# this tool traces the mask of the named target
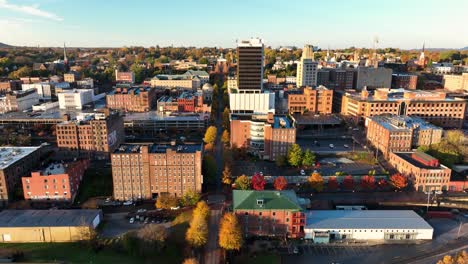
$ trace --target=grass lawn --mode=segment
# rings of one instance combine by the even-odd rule
[[[21,244],[14,243],[10,244],[0,244],[0,248],[9,248],[24,251],[24,257],[23,261],[36,262],[47,262],[64,261],[68,263],[130,263],[128,264],[137,263],[145,263],[142,259],[117,252],[112,249],[103,249],[98,252],[97,253],[85,246],[79,243],[23,243]]]
[[[89,168],[85,173],[81,184],[79,190],[79,192],[75,200],[75,203],[78,202],[82,203],[92,197],[101,196],[111,196],[113,191],[112,175],[111,168]]]

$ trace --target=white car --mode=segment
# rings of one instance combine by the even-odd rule
[[[135,218],[131,217],[133,218],[130,218],[129,223],[132,224],[135,222]]]
[[[137,213],[143,213],[147,211],[146,209],[139,209],[138,208]]]
[[[329,144],[329,147],[333,149],[334,148],[334,144]]]
[[[175,206],[177,207],[172,207],[169,209],[173,210],[177,210],[180,209],[180,206]]]
[[[349,145],[345,144],[344,143],[344,148],[349,148]]]
[[[305,172],[302,168],[300,171],[300,174],[303,176],[305,176]]]
[[[123,205],[128,206],[133,204],[133,201],[130,200],[128,201],[123,202]]]

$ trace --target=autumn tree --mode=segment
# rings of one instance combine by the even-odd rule
[[[228,143],[229,145],[230,139],[230,135],[228,131],[228,130],[225,129],[222,134],[221,139],[222,142],[227,145]]]
[[[227,185],[231,185],[232,183],[232,175],[231,170],[229,166],[225,166],[223,172],[222,171],[223,175],[223,176],[222,180],[223,184]]]
[[[222,116],[222,125],[225,130],[229,130],[230,128],[230,112],[228,108],[226,107],[225,106]]]
[[[238,250],[242,247],[243,243],[243,236],[241,227],[235,214],[231,213],[226,213],[221,220],[220,224],[219,235],[219,243],[220,247],[226,250]]]
[[[308,179],[308,183],[312,189],[313,189],[318,192],[322,191],[324,186],[324,181],[322,177],[319,172],[315,171],[314,171]]]
[[[199,264],[199,261],[195,258],[187,258],[187,260],[186,258],[182,264]]]
[[[245,175],[241,175],[235,180],[235,184],[236,188],[242,190],[246,190],[250,189],[251,183],[250,179]]]
[[[302,163],[302,156],[303,154],[301,149],[299,145],[294,143],[288,151],[288,161],[291,166],[297,167],[301,165]]]
[[[437,262],[437,264],[464,264],[468,263],[468,253],[464,250],[453,256],[449,255],[445,255],[442,259]]]
[[[347,176],[345,176],[343,180],[343,185],[344,189],[349,190],[355,189],[354,188],[354,180],[353,176],[349,175]]]
[[[215,142],[217,133],[217,128],[214,126],[209,126],[205,133],[204,139],[203,139],[205,143],[209,144],[213,144]]]
[[[361,187],[366,190],[373,190],[375,187],[375,177],[371,175],[361,176]]]
[[[274,180],[274,181],[273,185],[276,191],[277,190],[282,190],[286,189],[288,183],[287,182],[285,178],[286,177],[280,176],[278,177]]]
[[[182,196],[180,201],[183,206],[192,206],[196,204],[200,199],[200,193],[199,193],[192,189],[188,189]]]
[[[137,232],[137,237],[143,242],[145,242],[139,247],[146,247],[145,251],[149,251],[150,249],[154,250],[155,249],[160,250],[163,248],[168,235],[167,229],[163,226],[154,224],[149,224],[147,225],[146,225]]]
[[[331,191],[335,191],[339,188],[339,184],[336,177],[333,176],[328,178],[328,184],[327,182],[328,190]]]
[[[380,179],[378,182],[378,184],[379,188],[383,188],[382,189],[387,187],[388,186],[388,182],[384,179]]]
[[[397,173],[390,176],[390,181],[389,181],[391,185],[392,186],[396,189],[399,190],[404,189],[407,185],[407,178],[399,173]]]
[[[309,167],[313,166],[315,162],[315,156],[310,149],[306,149],[303,154],[302,161],[302,166]]]
[[[208,235],[208,227],[207,220],[200,216],[195,216],[195,213],[190,222],[189,228],[187,229],[186,236],[186,240],[192,247],[199,248],[203,246],[207,243]]]
[[[265,187],[266,182],[263,176],[258,173],[255,173],[252,178],[252,188],[255,190],[264,190],[264,185]]]
[[[156,203],[156,208],[165,209],[170,209],[171,207],[175,207],[177,206],[179,202],[177,198],[177,197],[170,195],[172,194],[166,193],[160,193],[157,198]]]
[[[200,216],[201,218],[208,219],[208,218],[210,214],[210,209],[208,205],[205,201],[199,201],[193,211],[192,215],[193,217],[197,217]]]

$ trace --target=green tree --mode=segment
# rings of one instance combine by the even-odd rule
[[[237,189],[243,190],[247,190],[251,188],[251,182],[249,178],[245,175],[240,175],[235,181],[235,185]]]
[[[217,133],[217,128],[214,126],[210,126],[206,131],[203,141],[208,144],[213,144],[215,142]]]
[[[293,144],[289,150],[288,153],[288,161],[291,166],[297,167],[301,165],[302,163],[302,158],[303,154],[301,149],[299,145],[297,144]]]
[[[181,198],[181,202],[182,206],[192,206],[196,204],[200,199],[200,193],[199,193],[192,189],[189,189],[189,190],[185,192]]]
[[[207,58],[203,57],[199,60],[199,64],[208,64],[209,62]]]
[[[302,165],[306,167],[309,167],[314,165],[315,161],[315,156],[313,152],[308,149],[306,149],[303,155],[302,161]]]
[[[8,77],[11,79],[18,79],[22,77],[26,77],[31,75],[32,71],[32,69],[31,68],[27,66],[22,66],[24,67],[21,67],[17,70],[10,73]]]
[[[220,247],[226,250],[238,250],[242,247],[243,243],[243,236],[241,227],[235,214],[231,213],[226,213],[221,220],[220,224],[219,235],[219,243]]]

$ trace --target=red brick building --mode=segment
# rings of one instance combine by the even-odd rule
[[[133,112],[146,112],[154,108],[156,101],[156,89],[151,88],[129,87],[116,87],[115,90],[107,95],[106,98],[107,107],[111,109],[116,109]]]
[[[305,215],[297,197],[294,191],[290,190],[283,191],[263,190],[265,191],[245,190],[233,190],[233,211],[238,218],[241,226],[245,235],[250,236],[272,236],[297,238],[304,237]]]
[[[289,113],[299,113],[310,112],[318,114],[331,114],[332,112],[333,90],[330,90],[323,86],[320,86],[314,89],[310,87],[306,87],[299,93],[289,93],[287,97],[288,99],[288,109]]]
[[[85,171],[89,166],[89,160],[84,159],[67,163],[51,163],[48,167],[41,171],[32,172],[30,177],[22,177],[22,182],[24,197],[25,200],[60,200],[73,201],[77,193],[83,176]]]
[[[417,83],[418,77],[417,75],[405,74],[392,74],[392,88],[401,88],[415,90],[417,87]]]

